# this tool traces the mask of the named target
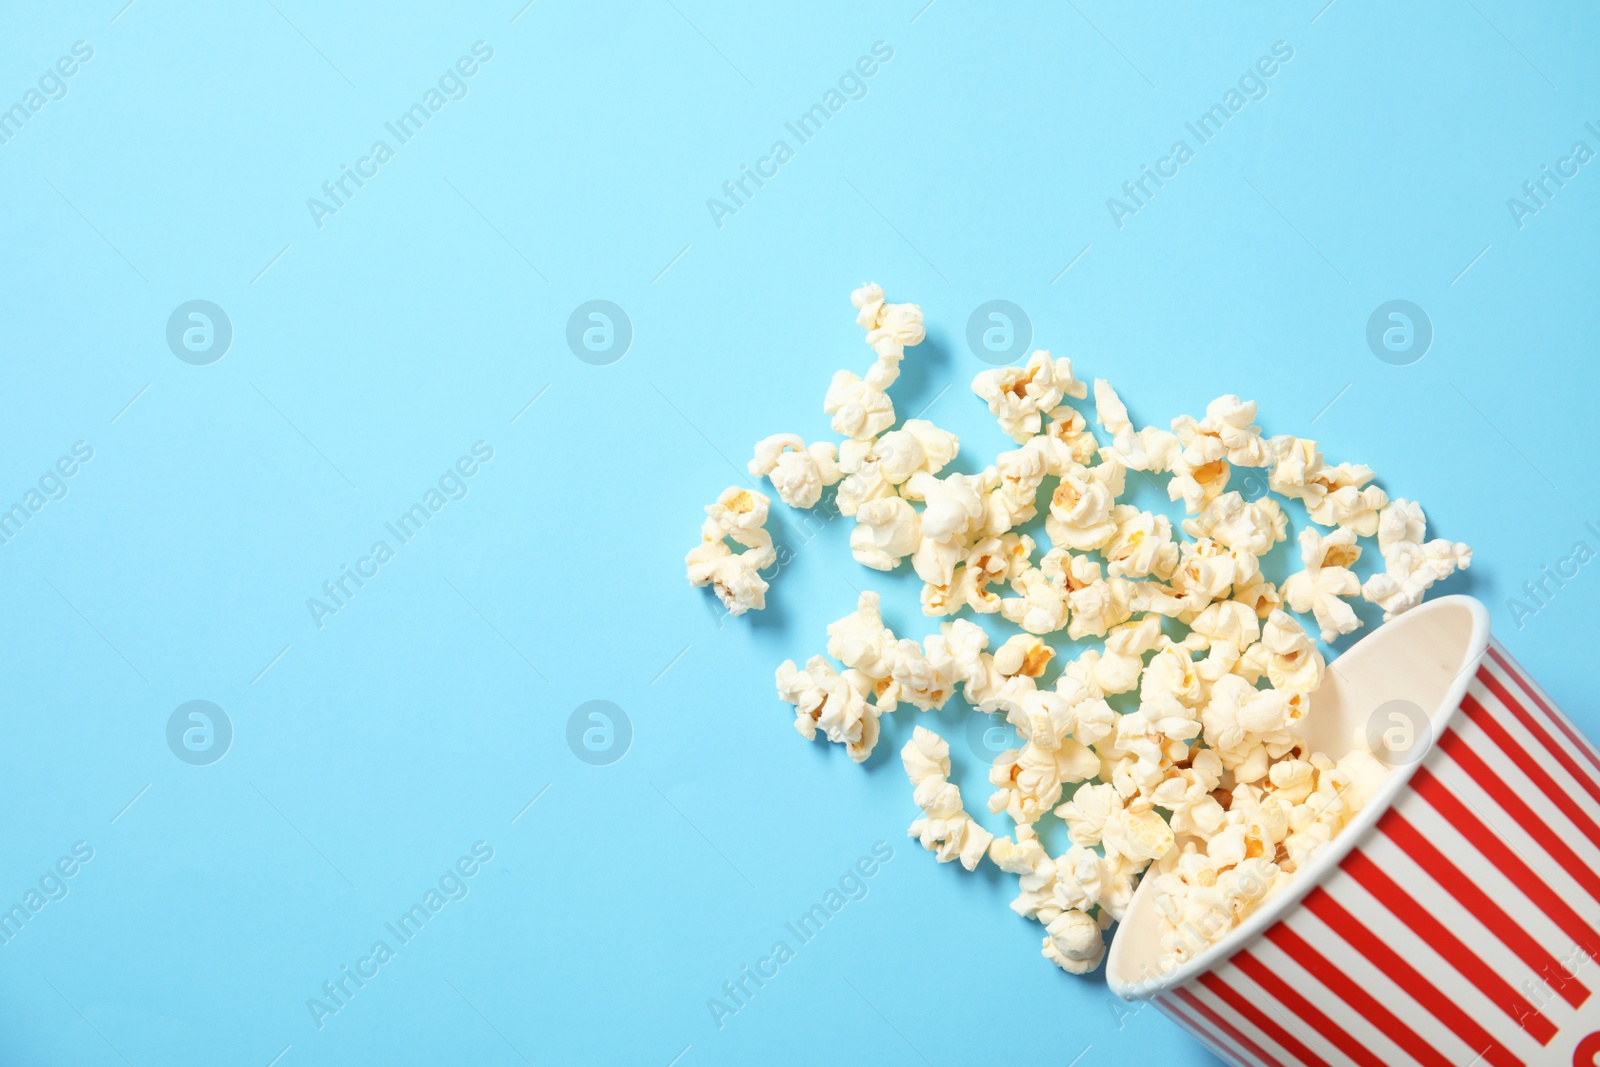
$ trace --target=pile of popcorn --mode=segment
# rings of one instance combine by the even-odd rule
[[[839,444],[780,433],[757,443],[748,471],[767,478],[785,506],[811,509],[832,486],[839,513],[855,518],[851,554],[866,567],[890,572],[907,560],[923,584],[922,613],[951,619],[920,641],[898,636],[884,624],[877,592],[863,592],[855,611],[828,626],[827,655],[779,665],[775,682],[801,736],[837,742],[858,763],[874,752],[884,712],[942,709],[959,687],[975,714],[1003,713],[1023,742],[993,760],[989,811],[1010,817],[1015,835],[997,838],[968,814],[943,737],[918,725],[900,755],[922,815],[909,830],[939,860],[974,870],[985,859],[1020,879],[1013,911],[1044,924],[1043,955],[1073,974],[1093,970],[1105,956],[1104,930],[1123,917],[1141,874],[1154,876],[1166,970],[1192,958],[1231,930],[1289,880],[1361,810],[1389,769],[1364,750],[1334,760],[1309,748],[1298,732],[1326,668],[1314,639],[1284,608],[1311,615],[1327,643],[1362,626],[1348,599],[1358,595],[1381,608],[1385,621],[1419,604],[1432,584],[1471,564],[1467,545],[1426,537],[1425,516],[1416,502],[1389,498],[1366,466],[1326,463],[1314,440],[1261,436],[1254,403],[1227,394],[1209,403],[1202,418],[1179,416],[1167,428],[1136,427],[1109,382],[1093,382],[1093,412],[1107,445],[1068,400],[1089,398],[1070,361],[1036,350],[1025,364],[978,373],[971,386],[1016,445],[977,474],[943,473],[959,453],[957,435],[917,418],[898,426],[889,395],[906,350],[925,338],[920,307],[886,302],[882,288],[868,284],[851,295],[876,360],[864,377],[840,369],[823,399]],[[765,526],[771,501],[760,492],[731,486],[708,508],[700,545],[686,557],[690,582],[711,587],[732,615],[763,608],[774,548]],[[1264,576],[1260,559],[1288,535],[1288,517],[1273,495],[1301,500],[1311,523],[1296,537],[1302,568],[1278,584]],[[1123,502],[1130,472],[1165,484],[1188,516],[1181,523]],[[1045,636],[1103,642],[1062,666],[1052,686],[1040,682],[1056,653]],[[1259,469],[1270,493],[1252,501],[1227,488],[1235,467]],[[1064,823],[1071,847],[1051,856],[1035,830],[1052,813]],[[998,644],[968,615],[999,615],[1024,631]],[[1384,567],[1362,584],[1351,568],[1374,535]],[[1017,528],[1038,517],[1042,502],[1048,551]]]

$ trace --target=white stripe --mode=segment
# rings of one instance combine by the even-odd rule
[[[1569,1018],[1573,1010],[1510,948],[1501,941],[1493,929],[1431,879],[1431,875],[1381,832],[1363,844],[1363,851],[1422,907],[1463,942],[1487,968],[1502,978],[1559,1029]],[[1497,897],[1495,880],[1501,876],[1475,850],[1468,877],[1485,888],[1491,898],[1500,900],[1517,919],[1530,910],[1519,895],[1514,902],[1503,895]],[[1437,818],[1420,798],[1416,801],[1425,811],[1401,813],[1425,835],[1429,819]],[[1457,853],[1454,858],[1460,866],[1467,858]]]
[[[1291,1054],[1259,1028],[1206,987],[1196,981],[1190,988],[1191,993],[1264,1051],[1274,1061],[1280,1064],[1296,1064],[1301,1062],[1298,1057]]]
[[[1583,746],[1598,759],[1600,759],[1600,747],[1562,711],[1559,704],[1530,676],[1522,666],[1499,642],[1495,642],[1495,647],[1520,679],[1553,710],[1555,718],[1567,724]],[[1531,709],[1535,715],[1543,719],[1551,717],[1535,705]],[[1486,657],[1485,661],[1490,663],[1491,667],[1498,669],[1497,665]],[[1565,742],[1570,743],[1564,735],[1560,739]],[[1526,695],[1526,690],[1519,695]],[[1513,692],[1519,691],[1514,687]]]
[[[1341,870],[1324,882],[1324,890],[1361,922],[1380,941],[1416,970],[1448,1002],[1461,1009],[1467,1017],[1525,1063],[1543,1047],[1513,1019],[1427,942],[1416,934],[1351,876]]]
[[[1549,916],[1518,889],[1513,881],[1493,865],[1469,840],[1420,796],[1399,810],[1421,835],[1440,851],[1535,941],[1560,960],[1573,942]],[[1519,857],[1547,881],[1553,876],[1531,861],[1538,859],[1547,864],[1551,863],[1543,852],[1533,848],[1512,819],[1471,783],[1465,772],[1452,764],[1445,769],[1446,773],[1438,775],[1447,789],[1468,805],[1468,810],[1487,824],[1490,831],[1501,836]],[[1527,965],[1516,966],[1514,985],[1537,1003],[1554,994],[1547,982]],[[1537,997],[1529,993],[1528,980],[1536,981]],[[1508,838],[1496,827],[1504,827],[1518,835]],[[1499,946],[1497,937],[1491,944]]]
[[[1593,927],[1600,919],[1600,902],[1508,812],[1462,770],[1451,781],[1452,788],[1490,828],[1500,838]],[[1462,718],[1451,727],[1488,768],[1577,858],[1581,866],[1600,871],[1600,853],[1484,731]],[[1571,939],[1562,934],[1559,940],[1546,941],[1548,946],[1571,945]]]
[[[1472,1064],[1481,1050],[1471,1047],[1420,1003],[1400,984],[1389,977],[1306,907],[1302,906],[1294,911],[1287,921],[1294,930],[1357,985],[1414,1032],[1426,1043],[1441,1053],[1449,1063]]]
[[[1225,963],[1217,969],[1219,976],[1289,1034],[1329,1064],[1349,1063],[1349,1057],[1332,1041],[1266,989],[1257,983],[1246,973],[1231,963]],[[1331,1019],[1337,1012],[1327,1011],[1312,987],[1300,984],[1292,986],[1316,1006],[1323,1007]],[[1259,960],[1262,956],[1262,942],[1250,947],[1249,952]],[[1289,1062],[1298,1062],[1296,1058],[1285,1056]]]
[[[1251,1062],[1243,1057],[1242,1051],[1236,1055],[1231,1041],[1227,1040],[1206,1020],[1180,1001],[1174,993],[1165,1003],[1160,1005],[1167,1015],[1196,1038],[1223,1061],[1230,1063]]]
[[[1574,776],[1518,718],[1514,712],[1480,683],[1475,683],[1472,691],[1486,709],[1526,751],[1536,763],[1594,824],[1600,827],[1600,801],[1587,790],[1600,782],[1592,765],[1586,764],[1582,753],[1572,751],[1571,743],[1526,696],[1518,690],[1514,682],[1491,663],[1490,672],[1525,711],[1529,718],[1547,735],[1558,750],[1563,751],[1583,776],[1582,780]]]
[[[1264,939],[1251,947],[1250,951],[1270,970],[1317,1007],[1332,1021],[1363,1046],[1371,1050],[1382,1063],[1399,1066],[1417,1063],[1414,1059],[1386,1036],[1383,1030],[1350,1007],[1336,993],[1322,985],[1302,964],[1272,943]],[[1329,1060],[1334,1063],[1350,1063],[1345,1053],[1340,1052]]]

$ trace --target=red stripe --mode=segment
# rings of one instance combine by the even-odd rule
[[[1268,1067],[1284,1067],[1278,1061],[1269,1055],[1254,1042],[1229,1023],[1202,1001],[1186,989],[1179,989],[1176,994],[1190,1007],[1201,1014],[1239,1047],[1246,1050],[1260,1062]]]
[[[1518,742],[1484,705],[1469,694],[1464,697],[1462,707],[1469,719],[1489,736],[1517,766],[1573,824],[1579,828],[1592,844],[1600,848],[1600,826],[1574,802],[1573,798],[1540,767],[1529,752]]]
[[[1179,1007],[1176,995],[1158,1001],[1159,1006],[1175,1021],[1183,1028],[1197,1038],[1220,1059],[1230,1062],[1244,1062],[1244,1055],[1236,1048],[1229,1046],[1221,1036],[1201,1021]]]
[[[1241,951],[1229,960],[1259,986],[1357,1063],[1367,1067],[1389,1067],[1382,1060],[1294,989],[1277,974],[1247,951]]]
[[[1533,812],[1502,777],[1489,767],[1455,730],[1446,730],[1438,745],[1489,795],[1596,900],[1600,902],[1600,875],[1576,856],[1550,827]]]
[[[1334,966],[1284,922],[1278,922],[1265,935],[1320,982],[1337,995],[1359,1016],[1370,1022],[1419,1062],[1434,1067],[1451,1067],[1450,1062],[1352,979]]]
[[[1514,1020],[1518,1021],[1541,1045],[1548,1045],[1557,1032],[1555,1025],[1534,1006],[1384,872],[1364,853],[1356,850],[1345,859],[1341,867],[1419,937],[1439,953],[1462,975]]]
[[[1588,989],[1571,978],[1561,963],[1393,808],[1381,818],[1377,826],[1465,908],[1474,915],[1536,973],[1540,975],[1576,1009],[1590,996]],[[1582,944],[1594,944],[1569,928],[1567,920],[1586,930],[1584,922],[1496,836],[1490,833],[1426,767],[1418,767],[1410,784],[1421,796],[1539,908]]]
[[[1504,1067],[1523,1067],[1522,1061],[1516,1057],[1466,1012],[1447,997],[1415,968],[1368,929],[1322,887],[1318,885],[1306,897],[1303,902],[1320,919],[1419,1004],[1489,1062]]]
[[[1201,976],[1200,980],[1211,992],[1222,1000],[1288,1053],[1310,1067],[1330,1067],[1327,1063],[1241,995],[1214,972],[1209,972]]]
[[[1517,681],[1519,686],[1545,714],[1547,718],[1561,730],[1578,750],[1582,752],[1591,764],[1600,772],[1600,757],[1592,746],[1573,728],[1564,715],[1557,711],[1530,683],[1518,665],[1514,665],[1508,656],[1503,655],[1492,641],[1488,647],[1488,653],[1503,670]]]
[[[1538,723],[1523,704],[1486,667],[1479,670],[1479,679],[1563,767],[1596,801],[1600,801],[1600,777],[1585,770],[1574,761],[1565,747],[1559,744]]]

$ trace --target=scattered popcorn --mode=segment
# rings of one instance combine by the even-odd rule
[[[969,814],[953,781],[949,744],[915,724],[900,753],[920,814],[908,832],[938,859],[975,870],[984,858],[1019,882],[1012,911],[1045,927],[1042,955],[1072,974],[1096,969],[1107,951],[1103,931],[1124,916],[1140,878],[1151,878],[1166,967],[1196,957],[1273,897],[1367,806],[1389,769],[1364,750],[1334,760],[1307,744],[1304,723],[1327,667],[1313,637],[1289,611],[1312,617],[1325,643],[1361,626],[1350,601],[1358,593],[1391,617],[1419,604],[1430,587],[1471,563],[1467,545],[1427,537],[1422,508],[1377,487],[1370,467],[1327,463],[1313,439],[1261,435],[1255,403],[1227,394],[1207,404],[1203,417],[1176,416],[1168,428],[1136,427],[1109,381],[1093,381],[1096,435],[1068,400],[1089,397],[1070,362],[1036,350],[1023,366],[982,371],[971,386],[1015,444],[973,475],[952,470],[961,441],[923,418],[897,423],[890,395],[906,352],[926,337],[921,308],[887,302],[880,286],[865,285],[850,296],[876,361],[864,376],[840,369],[823,398],[838,443],[778,433],[757,443],[750,465],[789,507],[814,508],[831,486],[837,513],[856,519],[848,543],[863,566],[890,572],[910,557],[924,616],[947,619],[919,641],[885,626],[878,592],[861,592],[854,610],[827,626],[827,655],[779,665],[774,679],[802,737],[840,743],[856,763],[871,757],[886,713],[945,709],[958,690],[971,714],[1002,714],[1021,740],[990,763],[988,815],[1009,817],[1015,832],[998,838]],[[730,487],[706,511],[701,544],[685,558],[691,583],[711,586],[732,615],[763,606],[767,583],[758,572],[776,562],[765,495]],[[1131,469],[1184,507],[1182,521],[1124,502]],[[1302,565],[1279,584],[1263,571],[1293,531]],[[1252,500],[1228,486],[1235,467],[1263,469],[1269,493]],[[1374,535],[1385,567],[1361,584],[1352,569]],[[1064,823],[1069,846],[1052,856],[1038,830],[1051,815]],[[994,644],[979,616],[995,614],[1023,631]],[[1300,500],[1311,525],[1295,530],[1280,500]],[[1061,662],[1059,634],[1069,641],[1101,640]],[[1037,560],[1034,521],[1041,513],[1048,546]]]

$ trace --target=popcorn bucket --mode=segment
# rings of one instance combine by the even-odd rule
[[[1473,598],[1452,595],[1425,604],[1385,624],[1332,663],[1313,704],[1308,740],[1334,758],[1363,744],[1396,768],[1367,806],[1292,882],[1222,940],[1165,974],[1152,878],[1140,886],[1110,950],[1106,969],[1111,989],[1124,999],[1149,1001],[1229,1063],[1249,1067],[1362,1064],[1367,1067],[1553,1064],[1600,1067],[1600,753],[1489,635],[1487,610]],[[1417,727],[1410,745],[1403,724]]]

